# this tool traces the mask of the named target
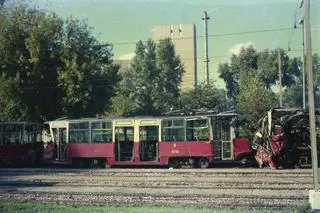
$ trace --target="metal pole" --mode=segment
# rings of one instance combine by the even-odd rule
[[[279,106],[282,107],[282,73],[281,69],[282,65],[281,58],[281,52],[279,47],[278,52],[278,61],[279,77]]]
[[[305,21],[304,25],[305,29],[305,38],[306,56],[305,69],[307,73],[308,87],[308,91],[309,113],[309,118],[311,147],[312,165],[313,174],[314,190],[317,191],[319,190],[318,167],[318,162],[316,138],[315,117],[314,95],[313,90],[313,83],[312,60],[311,32],[310,15],[310,0],[304,0],[304,5]]]
[[[302,79],[303,83],[302,81],[303,93],[303,108],[305,111],[306,107],[306,99],[305,94],[306,96],[305,91],[305,39],[304,41],[305,36],[304,33],[305,35],[304,24],[304,18],[302,21],[302,38],[303,42],[302,44],[303,48],[303,52],[302,61],[303,59],[302,66]]]
[[[206,11],[204,11],[204,17],[201,19],[204,20],[204,27],[205,41],[205,45],[204,43],[205,49],[205,61],[204,59],[205,65],[205,84],[207,85],[209,82],[209,66],[208,49],[208,19],[209,21],[210,17],[209,18]]]

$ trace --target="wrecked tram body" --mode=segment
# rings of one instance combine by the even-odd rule
[[[274,169],[281,167],[292,168],[296,167],[311,166],[311,149],[309,133],[309,114],[301,109],[270,109],[259,121],[259,128],[255,135],[252,145],[252,149],[255,151],[254,156],[260,167],[264,165],[268,166]],[[319,117],[319,111],[316,111],[317,141],[319,151]]]

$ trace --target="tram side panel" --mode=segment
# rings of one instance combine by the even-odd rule
[[[4,145],[0,146],[0,158],[1,160],[0,165],[9,166],[30,166],[37,165],[42,163],[42,159],[41,158],[43,151],[43,147],[42,143],[37,143],[33,144],[14,144]]]
[[[68,159],[87,158],[105,158],[109,163],[113,162],[114,150],[114,143],[102,143],[92,144],[90,143],[72,144],[73,143],[69,144],[68,143],[67,154]]]
[[[237,160],[248,159],[252,158],[252,152],[251,145],[249,139],[245,137],[240,137],[242,138],[235,138],[233,141],[233,156],[234,160]]]
[[[184,141],[178,142],[174,141],[172,142],[161,142],[160,145],[160,162],[162,162],[162,164],[168,165],[170,159],[181,158],[195,159],[198,158],[207,158],[211,164],[212,161],[213,163],[213,147],[212,143],[207,142],[189,141]]]
[[[160,147],[160,161],[164,164],[169,164],[169,166],[178,167],[184,166],[195,167],[199,166],[202,167],[207,167],[211,162],[212,164],[214,158],[213,145],[210,138],[212,138],[210,132],[210,118],[205,116],[201,117],[189,116],[185,117],[168,118],[162,119],[162,131]]]

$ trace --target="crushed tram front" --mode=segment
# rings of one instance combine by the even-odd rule
[[[263,165],[268,166],[274,169],[279,168],[294,168],[311,166],[311,151],[309,127],[309,116],[308,112],[298,108],[286,109],[279,109],[275,108],[268,111],[259,121],[259,128],[256,133],[252,145],[252,147],[255,153],[255,158],[261,168]],[[317,138],[318,150],[320,150],[320,133],[319,129],[320,119],[320,114],[318,109],[316,113]]]

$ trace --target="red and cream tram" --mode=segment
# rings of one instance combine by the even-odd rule
[[[34,166],[42,164],[43,156],[42,130],[42,124],[26,122],[12,122],[7,121],[5,122],[0,122],[0,166]]]
[[[251,154],[250,144],[248,138],[235,138],[235,130],[230,124],[231,120],[237,115],[233,113],[227,114],[180,116],[154,117],[109,118],[99,119],[95,118],[91,119],[75,119],[71,120],[67,119],[51,121],[45,123],[49,125],[52,142],[46,151],[45,160],[48,162],[64,162],[79,167],[106,167],[118,165],[168,165],[174,167],[180,167],[184,166],[205,168],[216,161],[225,160],[239,160],[246,157]]]

